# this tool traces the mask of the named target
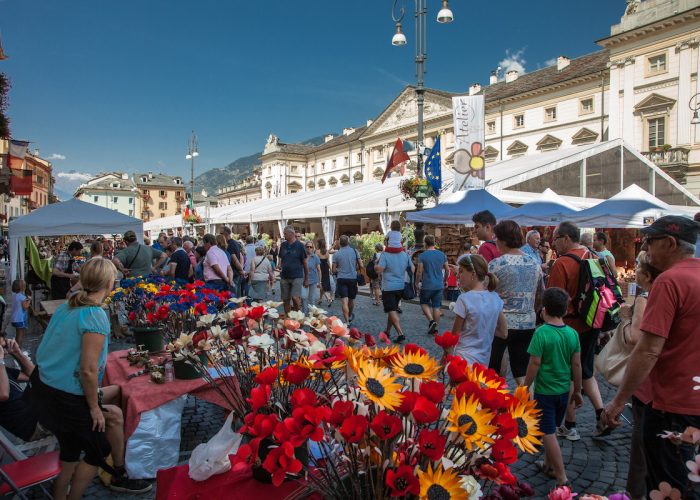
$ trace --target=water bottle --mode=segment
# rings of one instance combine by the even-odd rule
[[[165,365],[165,372],[164,377],[166,382],[172,382],[174,379],[174,370],[172,361],[168,361]]]

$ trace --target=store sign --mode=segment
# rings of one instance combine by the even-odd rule
[[[653,224],[655,220],[655,218],[653,217],[644,217],[643,219],[643,223],[645,226],[649,226]]]
[[[485,188],[485,161],[484,157],[485,141],[485,103],[483,94],[478,96],[461,96],[452,98],[455,141],[454,163],[453,168],[455,177],[454,186],[454,191]]]

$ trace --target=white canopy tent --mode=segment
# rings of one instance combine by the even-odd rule
[[[502,218],[513,220],[524,226],[547,225],[553,225],[565,219],[570,219],[579,209],[549,188],[547,188],[539,197],[503,215]]]
[[[133,230],[136,234],[139,241],[143,243],[143,221],[125,215],[118,212],[73,198],[64,202],[48,205],[33,211],[29,214],[10,221],[9,226],[10,258],[10,281],[14,280],[18,276],[24,276],[25,236],[93,235],[102,234],[122,234],[128,230]]]
[[[666,215],[687,215],[686,213],[665,203],[638,186],[633,184],[616,195],[590,208],[581,211],[573,215],[568,219],[582,226],[589,227],[624,228],[642,228],[649,225],[655,220]]]

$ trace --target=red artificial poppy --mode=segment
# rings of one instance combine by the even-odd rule
[[[231,296],[231,295],[230,291],[223,291],[218,294],[219,301],[223,303],[224,303],[228,301]]]
[[[418,436],[418,446],[421,453],[432,461],[440,460],[444,452],[446,441],[446,436],[442,435],[438,430],[433,430],[423,429]]]
[[[256,321],[260,319],[263,315],[265,312],[265,308],[262,306],[257,306],[248,310],[248,312],[247,317]]]
[[[493,465],[491,463],[485,462],[480,467],[478,472],[479,476],[486,479],[494,481],[498,478],[499,470]]]
[[[153,313],[147,313],[146,316],[146,322],[149,324],[155,323],[157,320],[156,315]]]
[[[362,338],[362,334],[357,328],[353,327],[351,328],[350,328],[348,333],[351,338],[355,340],[359,340]]]
[[[354,413],[354,403],[350,401],[339,401],[334,402],[331,413],[327,421],[332,425],[336,427],[342,425],[342,423]]]
[[[407,354],[413,353],[414,354],[418,353],[420,354],[427,355],[427,351],[424,348],[412,343],[408,343],[410,344],[406,344],[404,348],[404,352]]]
[[[302,468],[301,462],[297,460],[294,454],[294,448],[290,442],[283,442],[279,447],[271,449],[263,463],[263,467],[272,474],[272,483],[276,486],[280,486],[284,480],[287,473],[295,474],[300,472]]]
[[[389,440],[396,436],[402,429],[402,423],[400,418],[389,414],[386,411],[382,410],[375,416],[370,425],[370,427],[379,438],[381,440]]]
[[[155,307],[155,301],[151,300],[145,303],[144,306],[146,310],[153,310]]]
[[[207,312],[207,304],[204,302],[200,302],[196,304],[195,303],[194,310],[195,314],[200,315],[205,315]]]
[[[208,337],[208,332],[204,331],[201,331],[193,335],[192,342],[195,347],[200,347],[200,342],[206,341]]]
[[[130,311],[128,315],[128,321],[131,322],[135,322],[137,318],[137,316],[135,312],[134,311]]]
[[[518,491],[516,491],[516,487],[504,484],[499,486],[496,490],[497,493],[502,500],[519,500],[522,498]]]
[[[404,415],[411,413],[414,407],[419,394],[413,391],[405,391],[401,393],[402,397],[401,403],[397,410]]]
[[[509,464],[514,463],[517,459],[517,452],[511,440],[502,438],[496,440],[492,446],[491,451],[491,457],[498,462]]]
[[[200,280],[195,280],[193,284],[195,288],[202,288],[205,284],[204,282]]]
[[[434,338],[436,344],[441,347],[445,350],[447,350],[457,345],[460,337],[459,334],[454,334],[450,331],[446,331],[441,335],[436,335]]]
[[[238,340],[242,339],[245,333],[245,327],[241,324],[237,324],[232,327],[229,328],[228,332],[230,337],[234,340]]]
[[[283,371],[283,375],[285,380],[294,385],[300,385],[309,377],[310,373],[310,369],[304,366],[299,365],[295,364],[290,364],[285,367]]]
[[[386,484],[390,491],[390,495],[393,497],[412,496],[418,496],[420,492],[420,484],[414,472],[414,467],[407,465],[400,465],[396,471],[392,469],[387,471],[386,480]]]
[[[442,401],[445,394],[445,386],[441,382],[435,381],[425,381],[421,383],[419,390],[420,395],[425,397],[431,401],[436,404],[440,403]]]
[[[274,414],[261,414],[249,413],[244,418],[244,425],[241,429],[241,433],[246,433],[261,438],[269,437],[273,433],[278,422],[279,422],[278,417]]]
[[[304,407],[298,407],[293,410],[292,416],[285,419],[283,423],[277,425],[275,431],[275,437],[281,442],[290,442],[294,448],[301,446],[308,439],[318,442],[322,439],[324,434],[321,425],[323,421],[328,415],[329,409],[326,407],[320,407],[306,406]]]
[[[462,358],[458,356],[449,356],[447,360],[447,372],[451,380],[452,384],[458,384],[465,381],[468,377],[467,370],[468,365],[467,361]]]
[[[238,449],[237,453],[234,455],[232,463],[232,469],[234,472],[241,471],[251,468],[256,462],[258,458],[258,451],[261,438],[256,438],[247,443],[241,445]]]
[[[254,412],[267,405],[268,404],[271,391],[270,385],[261,385],[257,387],[254,387],[251,391],[251,397],[246,399],[249,404]]]
[[[301,388],[295,390],[292,394],[290,400],[293,408],[301,406],[315,406],[317,402],[317,398],[316,393],[312,390],[308,388]]]
[[[259,384],[263,384],[270,385],[274,383],[277,379],[279,374],[279,370],[277,366],[273,366],[266,368],[255,377],[255,382]]]
[[[511,472],[508,466],[503,463],[499,462],[495,462],[494,465],[497,470],[496,482],[500,484],[507,484],[514,485],[518,483],[515,477]]]
[[[335,362],[345,360],[346,358],[344,345],[338,345],[317,353],[308,357],[309,360],[314,362],[314,366],[317,368],[322,368],[331,366]]]
[[[455,399],[468,398],[475,394],[479,399],[481,392],[480,388],[478,384],[472,381],[467,380],[461,383],[456,387],[455,392]]]
[[[368,333],[367,332],[364,336],[365,345],[370,348],[376,346],[376,341],[372,335]]]
[[[412,411],[412,415],[418,424],[427,424],[436,421],[440,414],[439,408],[431,401],[427,398],[419,395]]]
[[[482,407],[487,408],[493,410],[506,409],[506,399],[503,393],[500,392],[495,389],[485,388],[481,389],[479,397]]]
[[[502,438],[507,439],[511,439],[515,438],[518,434],[518,427],[517,422],[513,419],[509,413],[500,413],[492,420],[492,424],[496,425],[498,428],[498,433]]]
[[[158,309],[156,313],[156,317],[160,320],[162,321],[167,319],[170,312],[170,307],[167,305],[163,305],[158,308]]]
[[[342,437],[349,443],[356,443],[360,441],[366,432],[368,425],[368,421],[366,417],[362,415],[352,415],[344,421],[339,430]]]

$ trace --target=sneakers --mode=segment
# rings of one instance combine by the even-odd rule
[[[351,313],[348,319],[348,324],[354,321],[355,317],[354,313]]]
[[[404,313],[403,312],[401,308],[399,307],[397,307],[396,311],[400,314]]]
[[[556,435],[559,437],[565,438],[570,441],[577,441],[581,439],[581,437],[576,427],[572,427],[571,429],[567,429],[564,425],[557,428]]]
[[[394,341],[394,342],[398,344],[403,343],[405,340],[405,336],[403,335],[398,335]]]
[[[125,476],[118,478],[113,476],[109,487],[112,491],[128,493],[136,493],[134,494],[149,492],[152,488],[152,484],[140,479],[132,479]]]
[[[429,325],[428,334],[430,335],[434,335],[437,333],[438,327],[437,323],[433,320],[434,321],[430,321]]]

